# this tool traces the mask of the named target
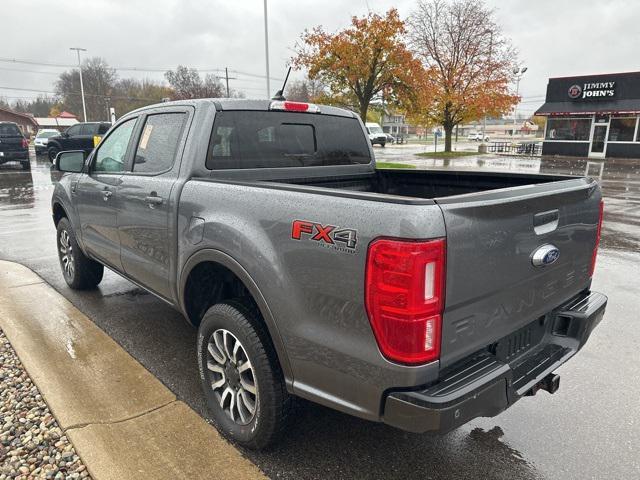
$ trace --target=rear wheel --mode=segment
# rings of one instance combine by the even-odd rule
[[[215,424],[222,433],[239,443],[252,449],[262,449],[276,441],[288,423],[292,400],[286,389],[282,372],[272,344],[258,311],[246,302],[238,299],[211,306],[204,316],[198,331],[198,361],[204,394]]]
[[[89,258],[82,252],[77,243],[75,235],[67,218],[63,218],[58,222],[57,229],[57,243],[59,259],[63,275],[67,284],[73,289],[82,290],[94,288],[99,284],[103,277],[104,267],[100,264]]]
[[[57,147],[53,146],[51,147],[49,147],[47,151],[48,153],[48,157],[51,162],[53,162],[55,159],[60,150]]]

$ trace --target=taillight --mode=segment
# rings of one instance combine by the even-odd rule
[[[22,148],[28,148],[29,146],[29,141],[25,138],[23,138],[22,141]]]
[[[270,110],[279,110],[299,112],[319,113],[319,109],[317,105],[309,103],[304,102],[282,101],[273,101],[270,105]]]
[[[365,295],[368,316],[381,353],[390,360],[406,364],[414,364],[425,363],[439,358],[442,316],[444,304],[445,278],[445,239],[425,241],[410,241],[386,239],[378,239],[370,244],[367,257]]]
[[[592,254],[591,263],[590,265],[589,276],[592,277],[594,273],[598,249],[601,237],[601,231],[603,218],[604,204],[603,200],[601,200],[599,206],[599,217],[596,234],[596,239]]]

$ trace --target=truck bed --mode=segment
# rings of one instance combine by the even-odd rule
[[[372,174],[361,176],[354,176],[281,180],[275,180],[279,183],[284,183],[352,191],[425,199],[439,198],[505,188],[547,183],[575,178],[567,176],[520,174],[493,172],[474,172],[435,170],[404,170],[382,169]]]

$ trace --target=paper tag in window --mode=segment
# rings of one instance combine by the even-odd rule
[[[139,148],[144,149],[142,150],[146,149],[153,127],[152,125],[148,124],[147,124],[143,132],[140,142]]]

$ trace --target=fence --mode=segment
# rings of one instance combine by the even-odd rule
[[[541,144],[537,142],[523,142],[519,143],[509,142],[492,142],[488,147],[487,151],[493,153],[506,153],[531,156],[537,156],[541,155]]]

